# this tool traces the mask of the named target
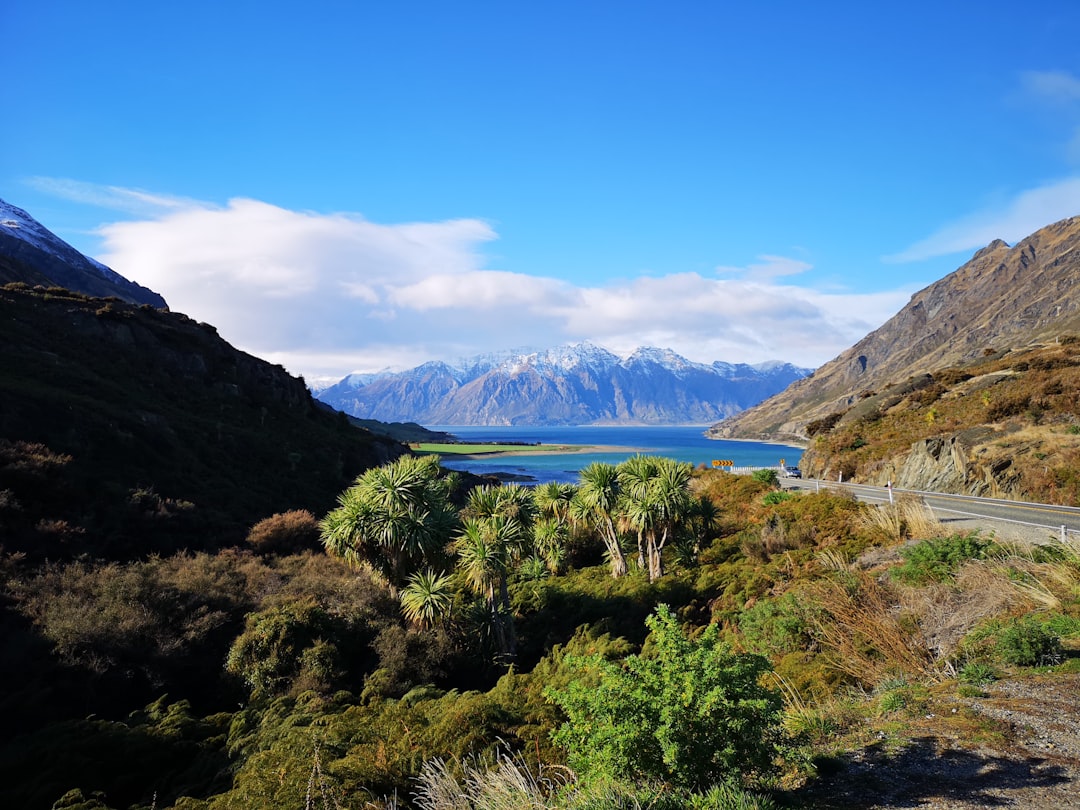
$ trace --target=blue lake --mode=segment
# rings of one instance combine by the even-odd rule
[[[443,457],[443,464],[446,468],[480,474],[503,474],[533,477],[538,483],[550,481],[577,483],[579,470],[591,463],[598,461],[615,464],[637,453],[661,456],[691,463],[711,465],[712,460],[731,460],[738,466],[776,466],[783,462],[788,465],[798,465],[803,449],[798,447],[747,441],[713,440],[705,438],[704,433],[708,426],[629,427],[619,426],[517,427],[449,426],[428,426],[432,429],[454,433],[461,441],[538,443],[543,445],[566,444],[619,449],[610,451],[565,454],[549,452],[531,455],[502,456],[476,459],[455,459],[451,456]]]

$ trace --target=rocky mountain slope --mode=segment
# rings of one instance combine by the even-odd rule
[[[805,375],[807,370],[779,363],[756,366],[715,362],[710,365],[693,363],[668,350],[642,347],[625,359],[589,342],[538,352],[476,357],[455,366],[434,361],[403,372],[374,375],[352,375],[317,394],[321,400],[353,415],[387,421],[411,420],[427,424],[461,425],[676,424],[704,424],[747,408]]]
[[[946,277],[917,293],[896,316],[823,367],[761,404],[715,425],[709,433],[718,438],[808,439],[807,425],[848,409],[869,393],[902,383],[910,377],[972,362],[990,353],[1080,330],[1080,216],[1047,226],[1011,247],[998,239],[976,253],[971,260]]]
[[[23,210],[0,200],[0,283],[23,282],[32,286],[61,287],[90,296],[101,297],[115,297],[131,303],[146,304],[156,308],[167,308],[166,302],[160,295],[123,277],[104,265],[84,255],[52,233]]]

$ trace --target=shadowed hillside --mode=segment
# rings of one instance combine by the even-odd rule
[[[0,520],[6,529],[5,547],[55,555],[90,551],[115,556],[169,550],[168,536],[189,549],[240,540],[252,522],[294,507],[323,513],[360,471],[401,455],[404,446],[351,425],[345,417],[315,405],[302,380],[228,345],[208,324],[199,324],[184,315],[106,299],[92,299],[59,288],[43,289],[15,283],[0,289],[0,435]],[[141,546],[147,521],[155,524],[153,547]],[[45,492],[67,492],[46,503],[39,501]],[[61,489],[42,486],[44,476],[57,481]],[[96,548],[85,547],[83,537],[94,536]]]

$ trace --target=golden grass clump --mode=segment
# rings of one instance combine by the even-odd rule
[[[864,571],[849,571],[813,582],[806,590],[808,601],[817,608],[809,614],[814,635],[825,651],[831,666],[856,680],[872,687],[898,675],[925,676],[933,671],[934,658],[915,622],[902,609],[896,594],[885,584]]]
[[[899,542],[906,539],[923,539],[941,535],[944,529],[931,510],[920,498],[913,496],[901,496],[892,503],[884,504],[865,510],[862,515],[863,526],[869,530],[884,534],[890,541]]]
[[[573,781],[571,772],[564,768],[553,766],[538,766],[535,770],[530,768],[521,756],[499,753],[491,763],[477,759],[453,765],[439,758],[428,761],[423,766],[413,795],[416,806],[423,810],[508,810],[541,810],[558,806],[554,797],[566,785]]]

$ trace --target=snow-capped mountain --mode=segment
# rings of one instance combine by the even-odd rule
[[[624,359],[599,346],[587,342],[531,352],[519,351],[471,358],[454,364],[432,361],[406,371],[348,376],[317,394],[320,400],[355,416],[386,421],[412,421],[430,425],[704,424],[737,413],[786,388],[790,383],[809,374],[811,370],[774,362],[756,366],[718,362],[706,364],[692,362],[667,349],[641,347]]]
[[[84,255],[44,227],[26,212],[0,199],[0,282],[5,283],[20,281],[36,286],[57,286],[95,297],[114,296],[131,303],[148,304],[157,308],[167,308],[165,300],[158,294],[129,280],[97,261]]]

